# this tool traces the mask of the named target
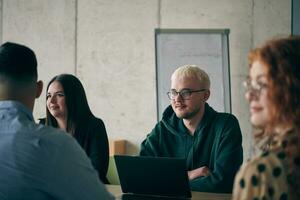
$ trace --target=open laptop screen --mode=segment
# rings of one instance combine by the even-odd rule
[[[191,197],[191,193],[186,169],[186,163],[184,158],[151,157],[136,156],[120,155],[115,155],[115,160],[123,194],[124,193],[129,193],[141,195],[167,196],[170,197]]]

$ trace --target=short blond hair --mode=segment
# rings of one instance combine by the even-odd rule
[[[198,79],[199,83],[204,86],[203,90],[204,89],[210,90],[210,80],[208,74],[203,70],[197,66],[195,65],[185,65],[176,69],[173,73],[171,77],[171,81],[177,77],[196,77],[194,78]]]

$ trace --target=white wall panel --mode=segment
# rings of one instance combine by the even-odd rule
[[[121,138],[130,141],[127,149],[129,153],[135,153],[142,139],[146,137],[155,124],[156,116],[155,75],[154,30],[157,24],[157,1],[141,0],[133,0],[129,1],[119,0],[92,0],[88,1],[79,1],[78,8],[78,64],[77,73],[87,89],[87,94],[92,110],[96,115],[104,120],[110,138]]]
[[[41,97],[37,101],[34,112],[36,119],[45,115],[45,90],[47,82],[55,75],[61,73],[74,73],[75,67],[75,48],[74,44],[75,30],[75,0],[9,0],[3,0],[3,9],[2,42],[10,41],[13,42],[18,42],[27,45],[35,51],[38,61],[38,66],[39,78],[44,81],[44,89]]]

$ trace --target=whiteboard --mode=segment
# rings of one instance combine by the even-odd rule
[[[196,65],[198,66],[208,73],[211,81],[211,94],[208,102],[216,111],[231,113],[230,84],[229,54],[228,45],[228,41],[229,29],[215,29],[211,30],[203,29],[155,29],[156,70],[157,84],[157,115],[159,121],[165,108],[171,103],[166,94],[170,89],[171,81],[171,76],[175,69],[183,65],[190,64]]]

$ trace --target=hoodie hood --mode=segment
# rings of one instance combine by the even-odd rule
[[[169,131],[174,134],[178,135],[178,134],[182,135],[187,133],[185,132],[180,131],[179,127],[182,123],[183,125],[183,119],[177,117],[171,105],[169,105],[165,110],[163,113],[162,122]],[[208,103],[205,103],[205,108],[203,117],[199,124],[196,130],[204,128],[214,117],[217,112],[211,107],[210,107]]]

